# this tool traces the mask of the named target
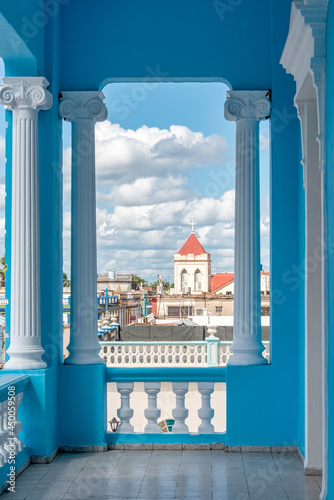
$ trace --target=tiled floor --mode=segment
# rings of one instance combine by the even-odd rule
[[[281,453],[227,453],[218,450],[188,451],[125,451],[118,450],[105,453],[71,453],[59,454],[50,465],[31,465],[17,480],[15,493],[4,493],[2,497],[15,500],[46,500],[125,499],[167,500],[171,499],[214,500],[244,500],[248,499],[271,500],[291,499],[296,500],[314,500],[319,498],[321,477],[304,477],[302,465],[297,455]]]

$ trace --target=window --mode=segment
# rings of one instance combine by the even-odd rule
[[[179,318],[180,318],[180,308],[179,306],[168,306],[168,311],[167,309],[168,317]],[[182,306],[181,311],[182,315],[181,316],[183,318],[185,318],[189,316],[193,316],[193,307],[191,306]]]
[[[184,269],[181,274],[181,289],[182,293],[187,293],[188,291],[188,275],[186,270]]]
[[[200,291],[202,287],[201,286],[201,274],[200,270],[196,270],[194,278],[195,291]]]
[[[217,314],[221,314],[223,311],[223,306],[216,306],[215,309],[215,313]]]

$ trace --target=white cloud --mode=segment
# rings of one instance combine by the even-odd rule
[[[268,150],[270,146],[270,137],[267,135],[260,133],[259,139],[260,143],[260,149],[263,150]]]
[[[4,137],[0,135],[0,156],[5,157],[5,139]]]
[[[127,183],[115,186],[108,194],[97,192],[97,204],[101,203],[105,205],[116,206],[114,205],[127,206],[144,205],[164,203],[171,201],[178,201],[186,199],[192,195],[191,191],[186,187],[187,179],[183,177],[169,175],[163,179],[156,177],[139,178],[131,183]]]
[[[130,207],[116,206],[114,210],[113,214],[109,214],[111,226],[127,229],[151,230],[166,226],[171,226],[188,225],[193,218],[199,225],[208,224],[212,224],[221,221],[229,221],[233,219],[234,209],[234,190],[224,192],[220,199],[209,198],[195,199],[188,201],[184,200],[175,202],[162,203],[158,205],[149,205],[137,206],[136,208]]]
[[[171,125],[169,129],[161,129],[144,125],[136,130],[129,129],[125,130],[118,124],[113,124],[107,120],[96,124],[96,167],[97,179],[113,184],[120,180],[130,182],[137,178],[165,175],[172,170],[181,170],[223,162],[231,150],[225,138],[216,134],[207,137],[201,132],[195,132],[184,126],[178,125]],[[64,153],[64,164],[68,166],[70,162],[70,151],[68,147]]]
[[[1,258],[4,254],[5,256],[5,218],[3,217],[4,218],[0,218],[0,256]]]
[[[5,184],[0,183],[0,210],[4,210],[5,208],[5,195],[6,197],[5,190]]]

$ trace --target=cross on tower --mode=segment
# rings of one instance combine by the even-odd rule
[[[190,223],[192,227],[192,233],[194,233],[194,225],[197,225],[197,223],[195,223],[192,219],[192,222]]]

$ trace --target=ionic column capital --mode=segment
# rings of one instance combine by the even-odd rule
[[[107,109],[103,101],[105,97],[101,91],[67,91],[61,92],[61,96],[59,108],[59,113],[61,117],[68,121],[75,121],[83,119],[90,120],[94,122],[103,121],[107,118]]]
[[[25,109],[46,110],[52,107],[52,95],[46,88],[50,84],[45,77],[4,77],[0,86],[0,103],[8,110]]]
[[[224,112],[225,118],[230,121],[236,121],[248,119],[253,120],[264,120],[269,118],[271,110],[270,93],[268,90],[263,91],[227,91],[227,99],[225,103]]]

